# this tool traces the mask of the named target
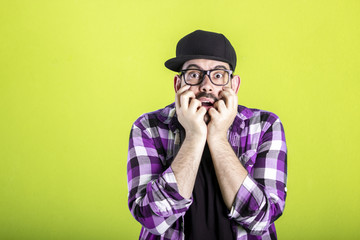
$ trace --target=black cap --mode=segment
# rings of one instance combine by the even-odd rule
[[[222,34],[200,30],[196,30],[179,40],[176,50],[176,57],[170,59],[165,62],[165,66],[169,69],[177,72],[181,71],[183,64],[187,61],[193,59],[207,59],[221,61],[225,62],[229,64],[231,69],[234,71],[236,66],[236,54],[234,49],[228,39]]]

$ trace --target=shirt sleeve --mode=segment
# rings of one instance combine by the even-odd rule
[[[147,119],[143,117],[137,120],[132,127],[130,135],[128,155],[127,165],[128,183],[128,205],[131,212],[135,219],[141,223],[143,227],[147,229],[152,233],[156,235],[161,235],[180,217],[185,214],[186,210],[190,207],[192,200],[183,198],[179,193],[176,179],[171,167],[165,168],[161,160],[164,156],[159,155],[155,142],[157,139],[152,134]]]
[[[270,116],[269,119],[273,118],[273,123],[266,124],[270,127],[260,136],[255,162],[253,167],[239,189],[229,214],[229,218],[233,219],[253,235],[261,235],[268,230],[270,226],[276,219],[282,215],[285,206],[287,171],[287,150],[284,131],[283,127],[278,117]]]

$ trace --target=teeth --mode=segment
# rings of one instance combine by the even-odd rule
[[[203,100],[202,105],[207,106],[212,106],[212,103],[208,101],[204,101]]]

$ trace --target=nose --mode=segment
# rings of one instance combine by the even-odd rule
[[[211,81],[210,80],[208,75],[205,75],[203,80],[200,86],[200,90],[203,92],[212,92],[213,90],[213,85]]]

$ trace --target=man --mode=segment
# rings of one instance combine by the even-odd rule
[[[127,166],[129,195],[128,202],[131,214],[143,225],[139,239],[277,239],[274,222],[283,213],[286,195],[287,151],[283,127],[279,119],[275,114],[265,111],[247,108],[237,104],[237,94],[240,84],[240,77],[232,74],[236,66],[236,53],[227,38],[221,34],[198,30],[182,38],[177,44],[176,57],[166,61],[165,67],[180,73],[174,77],[175,103],[157,111],[145,114],[135,121],[131,131]]]

